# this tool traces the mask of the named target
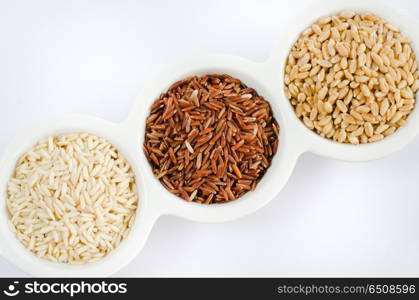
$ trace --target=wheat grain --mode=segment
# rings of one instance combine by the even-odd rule
[[[416,57],[409,40],[404,37],[397,28],[375,15],[369,13],[361,15],[351,11],[345,11],[336,16],[321,19],[303,32],[289,53],[285,69],[285,93],[293,107],[298,118],[310,129],[322,136],[339,142],[356,144],[379,141],[395,132],[399,127],[404,126],[409,115],[415,107],[416,95],[419,85]]]

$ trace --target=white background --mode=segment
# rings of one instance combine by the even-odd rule
[[[0,0],[0,156],[13,136],[28,127],[49,118],[72,113],[89,114],[117,122],[126,117],[140,88],[158,72],[192,55],[213,52],[237,55],[260,62],[266,60],[277,40],[280,29],[311,1],[307,0],[289,1],[185,1],[128,1]],[[419,137],[401,152],[381,160],[363,163],[349,163],[332,160],[305,153],[300,159],[288,183],[276,199],[255,214],[236,221],[222,224],[201,224],[166,216],[158,220],[144,249],[132,263],[114,276],[411,276],[419,276]],[[0,258],[0,277],[25,276],[22,271]],[[419,4],[413,0],[393,0],[414,16],[419,18]]]

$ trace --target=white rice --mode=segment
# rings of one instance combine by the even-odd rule
[[[23,156],[18,162],[14,173],[8,184],[7,206],[9,214],[9,225],[23,245],[39,257],[62,263],[81,264],[96,261],[117,247],[128,234],[135,217],[138,201],[134,174],[130,166],[115,147],[103,138],[84,133],[79,133],[47,138],[41,141]]]

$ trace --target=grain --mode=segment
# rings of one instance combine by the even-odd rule
[[[416,57],[409,40],[404,37],[397,28],[372,13],[361,15],[351,11],[345,11],[336,16],[322,18],[301,34],[288,55],[284,72],[285,78],[285,94],[294,108],[296,114],[306,127],[314,131],[321,136],[338,142],[357,144],[377,142],[392,134],[399,128],[405,125],[409,115],[416,106],[416,93],[419,88],[419,73],[417,69]]]
[[[20,158],[7,187],[7,205],[10,228],[26,248],[39,257],[60,263],[81,264],[97,261],[117,247],[128,234],[135,217],[138,199],[136,191],[135,178],[130,166],[115,147],[103,138],[84,133],[76,133],[60,136],[52,136],[41,141]]]
[[[190,77],[175,83],[153,103],[146,124],[145,139],[143,149],[155,175],[166,189],[185,200],[206,204],[222,203],[235,200],[254,189],[269,167],[278,147],[279,127],[273,116],[269,103],[257,94],[255,90],[246,86],[239,80],[226,75],[213,74],[200,77]]]

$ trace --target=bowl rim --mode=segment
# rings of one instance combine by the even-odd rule
[[[238,199],[227,203],[207,205],[193,202],[188,202],[174,195],[165,189],[161,183],[154,176],[145,155],[141,153],[140,162],[146,178],[154,184],[149,186],[153,193],[164,208],[161,213],[180,217],[197,222],[218,223],[238,219],[256,211],[271,201],[277,195],[288,180],[295,166],[298,157],[304,152],[298,137],[290,133],[291,129],[286,127],[285,117],[280,108],[278,97],[273,94],[270,87],[264,83],[267,81],[267,74],[262,64],[253,62],[237,56],[217,54],[208,54],[193,57],[186,60],[182,63],[162,72],[158,76],[142,89],[132,110],[126,122],[130,128],[137,128],[136,135],[142,148],[144,139],[145,121],[149,114],[149,108],[154,101],[175,82],[193,75],[216,74],[226,74],[239,79],[248,86],[253,88],[270,103],[274,115],[280,127],[280,131],[278,152],[274,155],[271,165],[259,183],[255,191],[249,192]]]
[[[326,157],[346,161],[365,161],[378,159],[387,156],[400,150],[412,141],[419,133],[419,111],[417,104],[409,116],[406,125],[400,128],[393,134],[376,143],[370,143],[357,145],[345,144],[333,141],[322,137],[306,127],[296,115],[284,92],[284,74],[285,62],[289,52],[301,33],[313,23],[322,17],[331,16],[343,11],[350,10],[357,12],[371,12],[379,16],[398,27],[402,33],[412,41],[411,45],[415,53],[419,54],[419,37],[415,29],[419,27],[419,20],[409,15],[407,11],[402,9],[383,0],[371,0],[367,1],[359,0],[316,0],[293,18],[289,25],[282,30],[279,41],[275,47],[269,58],[265,63],[267,68],[270,68],[274,78],[279,78],[277,91],[281,96],[288,103],[281,108],[289,113],[292,112],[293,117],[288,120],[296,127],[307,142],[307,151]],[[416,100],[419,99],[419,93],[416,93]]]
[[[128,147],[127,138],[118,125],[95,117],[75,115],[49,120],[37,126],[30,127],[15,137],[6,150],[0,163],[2,170],[0,174],[0,197],[4,200],[0,201],[0,236],[2,240],[0,244],[0,255],[24,271],[34,276],[45,277],[87,277],[110,276],[130,262],[138,253],[145,243],[154,223],[158,217],[147,196],[148,191],[142,175],[138,170],[138,165]],[[7,184],[14,171],[17,160],[40,140],[49,136],[67,134],[77,132],[87,132],[105,138],[119,150],[132,167],[136,180],[136,191],[139,198],[139,202],[134,223],[128,235],[119,246],[97,262],[80,265],[74,265],[52,262],[38,257],[27,249],[18,239],[9,227],[8,220],[9,220],[6,201],[7,197]]]

